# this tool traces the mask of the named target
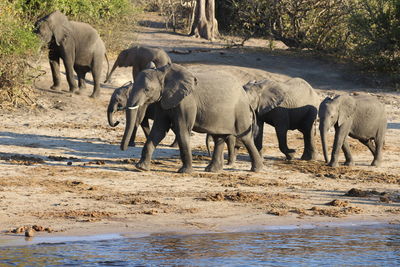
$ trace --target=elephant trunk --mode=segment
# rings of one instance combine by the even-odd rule
[[[137,114],[137,108],[135,109],[129,109],[129,107],[126,111],[126,125],[123,137],[121,143],[121,150],[125,150],[127,149],[135,127],[135,125]]]
[[[327,142],[326,138],[328,130],[328,128],[327,124],[321,121],[319,129],[320,129],[321,142],[322,144],[323,151],[325,162],[327,163],[329,162],[327,146]]]
[[[114,122],[113,114],[114,114],[117,109],[117,103],[110,103],[108,107],[107,114],[108,122],[111,127],[116,127],[119,123],[119,121]]]
[[[106,77],[106,81],[105,79],[104,83],[108,83],[111,78],[112,75],[114,71],[118,66],[118,59],[114,64],[111,70]]]

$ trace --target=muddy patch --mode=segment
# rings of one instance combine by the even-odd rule
[[[289,170],[309,174],[314,174],[318,178],[342,179],[343,180],[353,180],[359,182],[372,182],[381,183],[400,184],[400,175],[389,174],[368,170],[355,168],[353,167],[341,166],[334,168],[327,166],[323,162],[311,161],[299,161],[296,160],[292,161],[280,161],[274,162],[274,166],[279,168],[283,168]]]
[[[0,160],[4,160],[9,163],[19,165],[27,165],[42,164],[46,162],[42,159],[43,158],[29,156],[21,155],[16,155],[6,156],[2,155],[4,156],[0,156]]]

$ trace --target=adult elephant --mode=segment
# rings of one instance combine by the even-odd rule
[[[136,120],[137,110],[140,106],[158,102],[154,123],[142,152],[141,158],[136,167],[143,170],[149,170],[151,157],[156,147],[171,127],[177,137],[183,166],[177,171],[183,173],[192,173],[192,156],[190,144],[190,134],[192,130],[201,133],[208,133],[212,135],[216,144],[211,163],[206,167],[206,171],[220,171],[223,166],[223,151],[224,139],[230,135],[237,136],[242,140],[250,155],[252,163],[251,171],[260,171],[263,165],[262,160],[256,149],[251,135],[253,120],[253,115],[248,98],[241,86],[234,76],[222,71],[210,71],[199,73],[195,76],[185,68],[176,64],[169,64],[164,67],[142,71],[137,77],[128,100],[128,108],[126,112],[126,119],[127,123],[121,145],[121,150],[126,150],[134,128],[132,122]]]
[[[108,106],[107,113],[108,122],[111,127],[116,127],[119,123],[119,121],[114,121],[114,114],[118,111],[125,110],[127,105],[127,100],[132,88],[132,82],[130,82],[114,90],[109,102]],[[149,120],[154,120],[155,116],[155,103],[146,106],[142,106],[138,111],[137,117],[134,123],[135,127],[134,128],[133,133],[129,142],[129,146],[135,147],[135,139],[138,127],[141,126],[144,133],[147,139],[150,132]],[[172,147],[176,147],[177,143],[176,139],[170,146]]]
[[[51,89],[58,90],[60,87],[60,69],[59,62],[61,57],[65,66],[66,75],[69,86],[70,92],[77,92],[78,88],[74,79],[74,69],[78,77],[78,85],[81,90],[86,89],[85,80],[85,74],[91,70],[94,83],[94,88],[91,97],[98,97],[100,94],[100,78],[102,71],[103,60],[105,56],[108,62],[105,46],[98,33],[93,27],[86,23],[73,21],[69,21],[66,16],[59,11],[55,11],[35,22],[35,31],[40,37],[49,47],[49,58],[53,81]]]
[[[320,123],[319,127],[324,156],[326,162],[329,166],[336,167],[338,164],[338,159],[339,149],[343,150],[346,160],[344,164],[350,166],[355,165],[347,142],[347,136],[357,139],[369,148],[374,157],[371,165],[376,166],[380,166],[382,159],[382,153],[387,125],[387,118],[384,106],[376,97],[367,95],[342,95],[332,98],[327,97],[320,105],[318,115],[320,119]],[[335,135],[331,158],[329,162],[326,137],[328,131],[333,125],[335,129]]]
[[[293,78],[283,82],[277,82],[269,80],[264,80],[247,83],[244,88],[250,98],[250,102],[257,115],[258,131],[255,136],[255,145],[261,154],[262,148],[264,123],[269,124],[275,128],[280,150],[286,157],[289,160],[293,159],[295,150],[288,148],[287,141],[287,134],[288,130],[298,130],[303,134],[304,144],[304,149],[301,160],[314,160],[316,157],[316,151],[314,142],[315,128],[315,120],[317,116],[318,108],[320,100],[319,96],[307,82],[300,78]]]
[[[167,53],[161,48],[155,48],[139,46],[137,46],[121,51],[116,60],[110,72],[106,78],[105,83],[109,82],[113,73],[117,67],[132,67],[132,77],[134,81],[136,76],[141,70],[147,69],[150,62],[153,62],[156,67],[160,67],[171,63],[171,60]]]

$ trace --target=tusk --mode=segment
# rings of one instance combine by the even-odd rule
[[[127,107],[127,109],[134,110],[134,109],[138,109],[139,105],[138,105],[131,107]]]

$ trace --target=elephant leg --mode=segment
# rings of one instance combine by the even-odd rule
[[[93,81],[94,85],[92,94],[89,97],[96,98],[100,96],[100,80],[102,71],[102,67],[103,55],[100,57],[99,55],[98,57],[94,56],[93,61],[91,68],[93,79]]]
[[[257,121],[258,130],[254,134],[254,142],[257,149],[261,157],[262,157],[262,150],[263,136],[264,122],[262,121]]]
[[[349,166],[354,166],[354,161],[351,154],[350,149],[348,142],[346,137],[343,142],[342,149],[342,150],[344,153],[346,161],[345,161],[344,165]]]
[[[236,159],[236,152],[237,152],[235,147],[236,141],[236,137],[232,135],[230,135],[225,139],[226,145],[227,143],[228,153],[228,165],[232,165],[235,163]]]
[[[150,127],[149,123],[148,118],[146,115],[148,106],[141,106],[138,110],[137,119],[135,123],[135,125],[131,138],[129,142],[129,146],[135,147],[135,140],[139,123],[140,123],[140,127],[141,126],[146,138],[147,139],[150,133]]]
[[[55,50],[50,48],[49,53],[49,60],[52,76],[53,81],[53,85],[50,88],[54,90],[59,90],[60,88],[60,58],[58,54],[54,51]]]
[[[287,160],[292,160],[294,157],[295,150],[293,149],[289,149],[287,145],[287,131],[288,131],[287,127],[283,126],[278,126],[274,129],[276,129],[276,134],[278,139],[279,147],[280,151],[284,154],[285,154]]]
[[[64,63],[66,74],[66,75],[70,90],[72,93],[76,92],[78,88],[74,79],[74,67],[73,69],[74,62],[74,58],[73,60],[72,56],[66,56],[64,59]]]
[[[350,126],[345,124],[343,124],[343,125],[339,127],[335,126],[335,134],[334,141],[331,158],[330,163],[329,161],[328,166],[334,167],[338,166],[338,158],[340,150],[341,149],[346,138],[349,132]]]
[[[190,131],[187,131],[187,129],[183,129],[180,127],[178,127],[178,130],[176,134],[176,138],[178,142],[180,153],[181,160],[183,165],[182,166],[178,171],[178,173],[190,173],[193,171],[192,164],[192,153],[190,145]]]
[[[135,166],[139,169],[146,170],[150,170],[150,162],[154,151],[156,147],[163,139],[166,135],[170,127],[170,123],[169,119],[165,116],[161,116],[155,120],[152,128],[144,146],[142,150],[141,158]]]
[[[366,146],[367,146],[367,147],[371,152],[374,156],[376,152],[376,148],[374,142],[370,139],[367,140],[359,140],[360,142]]]
[[[248,134],[240,138],[249,153],[252,164],[251,171],[258,172],[262,170],[263,166],[263,160],[259,153],[259,152],[254,144],[253,135],[252,137],[251,133],[248,133]]]
[[[382,128],[378,130],[378,133],[376,138],[375,139],[375,153],[373,153],[374,157],[374,159],[371,164],[373,166],[378,166],[378,168],[381,164],[382,158],[382,152],[384,144],[385,139],[386,125],[386,123]]]
[[[86,89],[86,82],[85,80],[86,72],[81,70],[79,71],[77,71],[78,81],[78,86],[80,91]]]
[[[317,155],[316,156],[316,151],[314,138],[316,137],[314,135],[315,131],[315,127],[313,122],[310,126],[310,127],[305,128],[302,132],[303,133],[304,145],[304,149],[303,154],[301,157],[302,160],[315,160]]]
[[[205,169],[205,171],[212,172],[217,172],[222,170],[223,168],[223,163],[224,159],[223,158],[223,154],[224,144],[227,137],[227,135],[213,135],[214,143],[214,151],[212,155],[212,159],[210,163]]]

